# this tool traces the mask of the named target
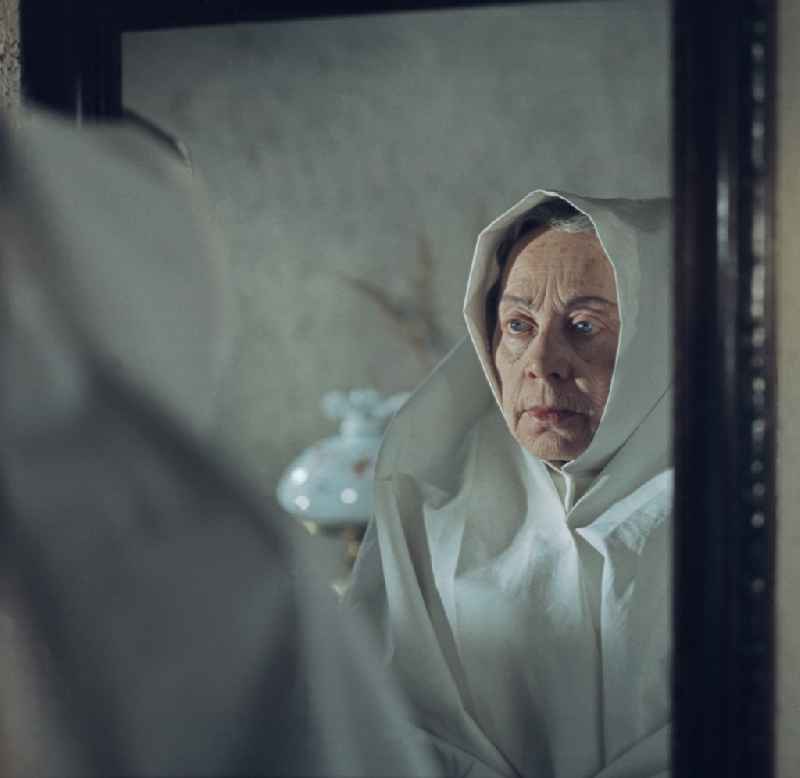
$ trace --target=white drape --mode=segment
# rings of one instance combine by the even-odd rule
[[[435,743],[449,775],[545,778],[645,778],[667,770],[669,749],[670,565],[671,256],[669,202],[596,200],[537,190],[489,225],[478,238],[464,305],[468,335],[402,408],[387,431],[376,472],[376,515],[360,557],[349,602],[369,613],[383,635],[388,663],[410,695],[418,727]],[[562,499],[546,464],[524,453],[508,432],[492,393],[497,391],[484,318],[485,296],[499,274],[493,253],[507,227],[541,200],[560,195],[591,218],[615,272],[622,328],[611,389],[599,429],[585,453],[559,470],[565,485]]]
[[[124,775],[149,776],[426,776],[434,772],[419,742],[404,737],[403,703],[387,681],[358,623],[339,613],[332,594],[313,582],[314,562],[306,558],[295,528],[215,457],[205,441],[225,339],[225,311],[214,239],[181,170],[146,139],[124,129],[77,127],[37,114],[17,134],[0,121],[0,469],[4,576],[14,576],[16,599],[0,616],[28,622],[14,633],[31,637],[3,655],[3,678],[24,670],[38,699],[19,706],[6,695],[0,725],[22,712],[29,750],[3,766],[4,774],[21,775],[33,763],[35,774],[60,776]],[[9,603],[0,587],[0,608]]]

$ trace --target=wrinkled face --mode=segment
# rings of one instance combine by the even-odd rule
[[[493,343],[494,361],[501,387],[503,413],[513,437],[534,456],[557,464],[574,459],[588,447],[599,424],[608,394],[616,355],[620,327],[613,269],[594,233],[566,233],[547,228],[522,238],[513,249],[502,278],[497,325]]]

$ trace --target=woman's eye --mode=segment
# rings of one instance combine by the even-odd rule
[[[594,333],[595,329],[594,325],[591,321],[585,320],[580,320],[578,321],[574,321],[572,325],[574,330],[581,334],[590,334]]]
[[[507,326],[508,331],[513,334],[520,334],[528,331],[531,329],[531,325],[527,322],[522,320],[517,319],[513,319],[508,321]]]

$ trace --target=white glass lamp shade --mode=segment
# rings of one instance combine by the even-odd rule
[[[386,399],[373,390],[353,390],[347,394],[339,392],[328,393],[323,398],[323,409],[330,418],[342,419],[339,434],[319,441],[302,452],[287,468],[280,480],[277,489],[277,498],[284,509],[301,520],[332,527],[367,523],[373,512],[373,478],[375,461],[386,424],[391,416],[407,398],[406,394],[392,396]]]

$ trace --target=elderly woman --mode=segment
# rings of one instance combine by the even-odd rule
[[[419,732],[433,743],[447,775],[546,778],[640,778],[667,774],[669,749],[670,563],[669,559],[671,360],[669,202],[594,199],[536,190],[479,234],[466,294],[465,315],[469,334],[410,399],[388,429],[376,471],[376,515],[361,552],[350,601],[368,614],[383,638],[387,660],[411,699]]]

